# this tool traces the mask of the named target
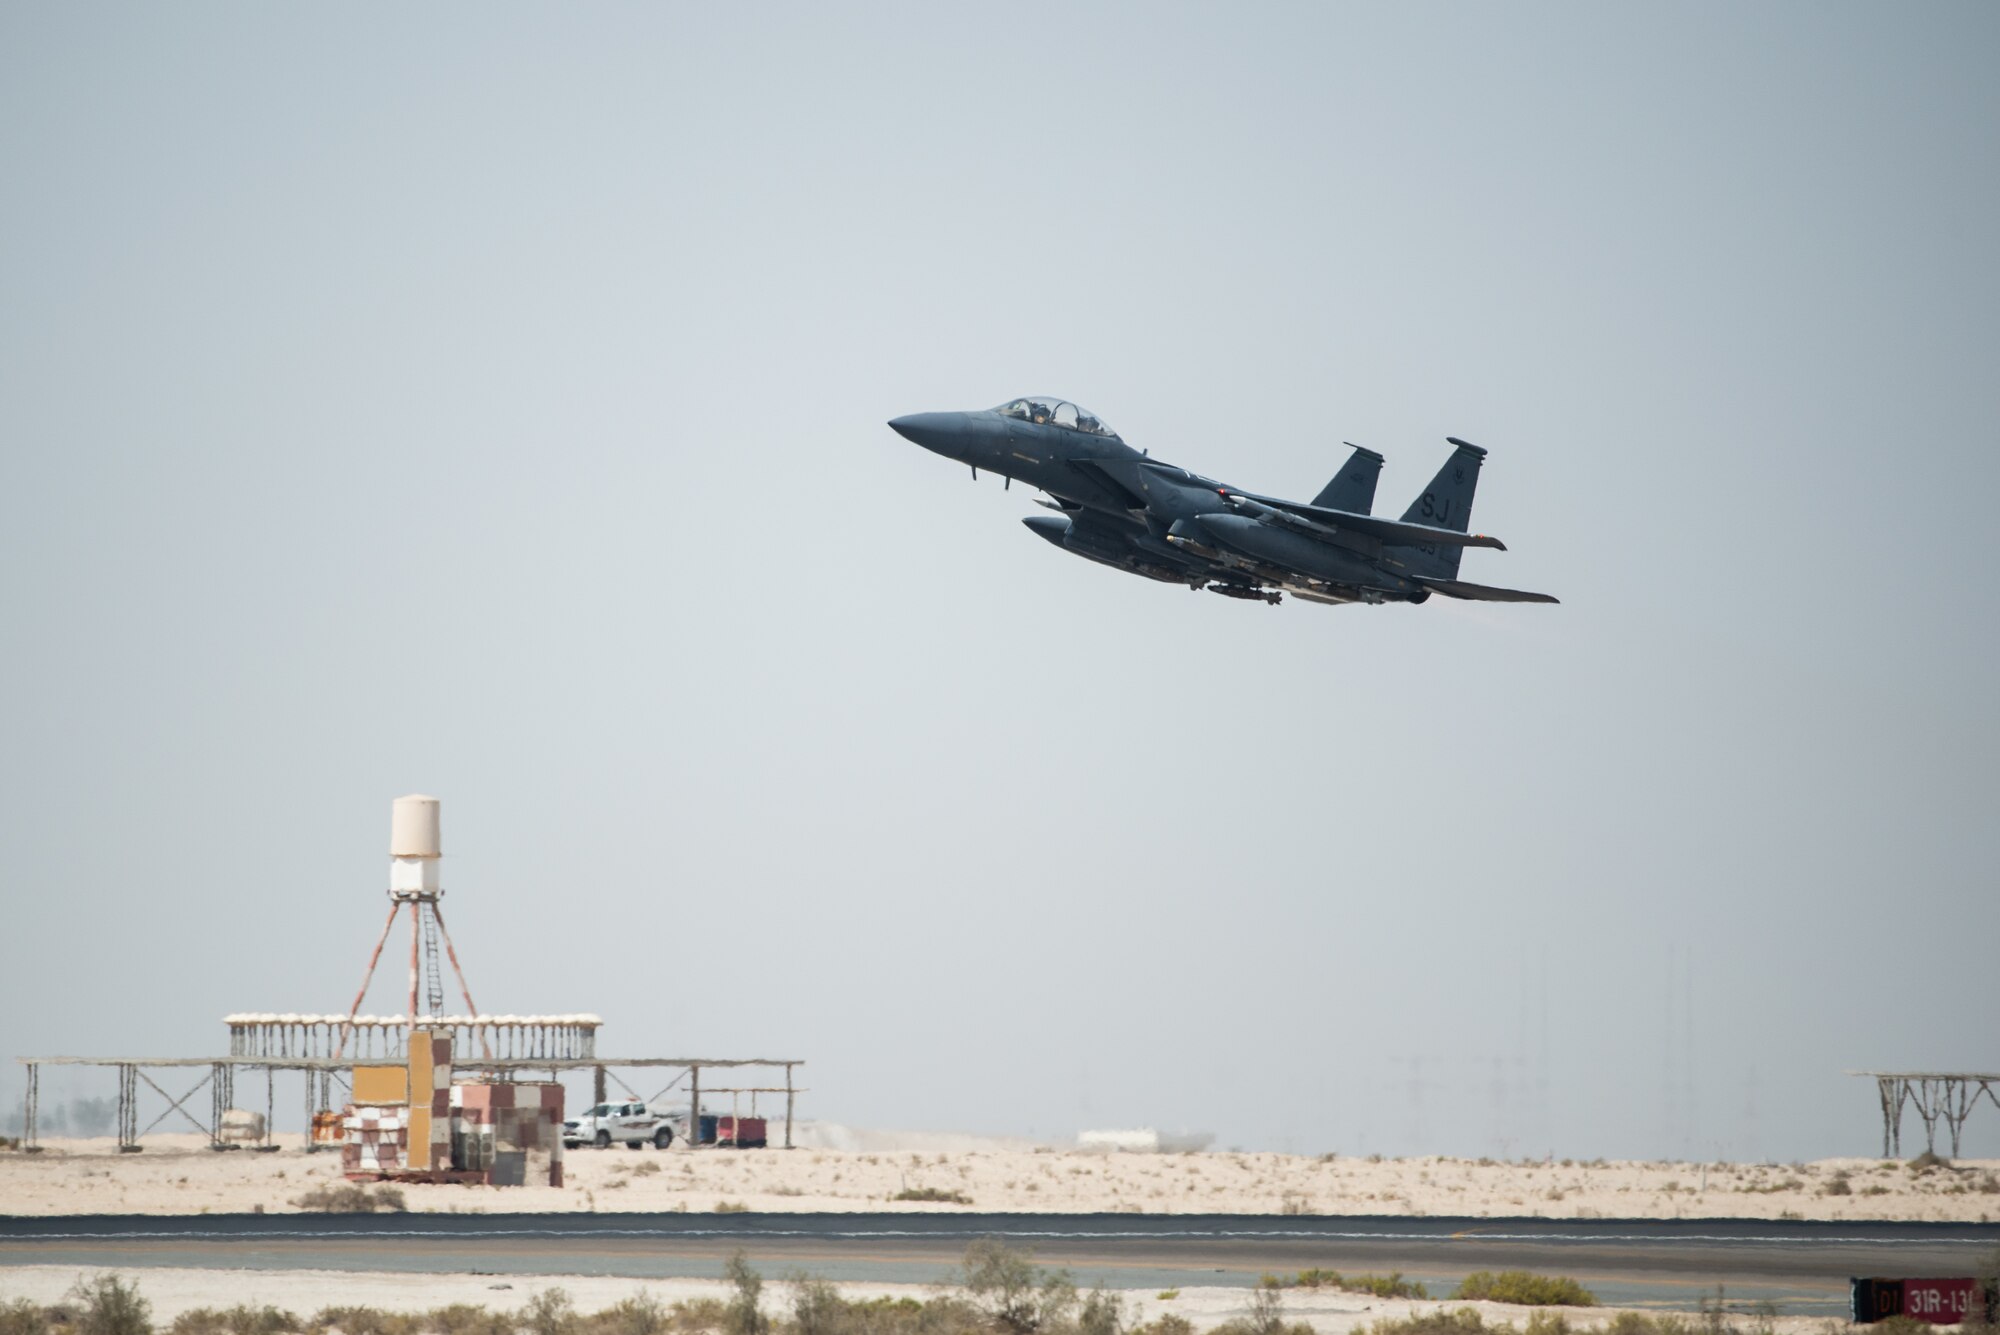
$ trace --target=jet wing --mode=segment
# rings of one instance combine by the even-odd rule
[[[1546,594],[1501,588],[1462,581],[1413,576],[1415,582],[1429,589],[1453,598],[1476,601],[1558,604],[1559,599]]]
[[[1409,546],[1429,544],[1506,550],[1504,543],[1494,537],[1315,506],[1251,493],[1223,490],[1224,499],[1239,497],[1276,510],[1280,510],[1314,523],[1371,537],[1388,545]]]

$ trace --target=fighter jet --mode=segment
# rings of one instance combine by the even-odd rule
[[[1040,488],[1053,515],[1025,517],[1027,528],[1063,550],[1129,573],[1240,599],[1278,603],[1286,592],[1322,604],[1424,603],[1433,593],[1473,601],[1556,603],[1552,596],[1467,582],[1457,578],[1466,547],[1506,548],[1498,539],[1469,532],[1469,515],[1485,450],[1452,436],[1453,453],[1422,493],[1396,521],[1372,515],[1375,486],[1384,456],[1359,446],[1310,504],[1248,492],[1152,458],[1128,445],[1099,418],[1064,400],[1031,395],[985,411],[918,413],[888,422],[903,437],[971,468],[974,479],[984,470]]]

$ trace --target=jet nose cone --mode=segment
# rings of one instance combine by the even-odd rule
[[[932,412],[907,415],[892,420],[887,424],[899,434],[915,443],[937,452],[952,453],[952,446],[965,432],[967,414],[955,412]]]

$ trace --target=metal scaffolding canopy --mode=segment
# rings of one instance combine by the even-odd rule
[[[303,1071],[306,1116],[305,1149],[314,1150],[311,1128],[314,1112],[332,1107],[332,1085],[355,1066],[373,1064],[368,1057],[230,1055],[226,1057],[17,1057],[26,1074],[23,1149],[39,1153],[38,1134],[40,1067],[47,1066],[111,1068],[118,1074],[117,1126],[119,1152],[138,1152],[140,1138],[176,1112],[217,1149],[240,1148],[223,1139],[223,1115],[235,1107],[235,1079],[239,1070],[265,1072],[265,1131],[261,1149],[277,1149],[270,1136],[276,1071]],[[791,1149],[796,1095],[795,1069],[806,1064],[802,1059],[643,1057],[483,1057],[454,1062],[454,1070],[508,1076],[547,1071],[553,1080],[565,1071],[592,1071],[596,1102],[606,1102],[606,1080],[614,1079],[638,1099],[616,1070],[669,1069],[681,1072],[648,1102],[654,1102],[687,1078],[692,1137],[687,1147],[698,1148],[703,1069],[763,1068],[784,1071],[784,1085],[711,1088],[709,1094],[752,1095],[753,1112],[756,1094],[785,1095],[783,1147]],[[190,1089],[176,1097],[145,1073],[193,1067],[206,1072]],[[168,1106],[144,1128],[138,1126],[140,1084],[150,1087]],[[207,1124],[185,1105],[206,1087],[210,1093]]]
[[[753,1067],[788,1068],[806,1065],[804,1059],[628,1058],[594,1056],[586,1058],[514,1057],[461,1059],[454,1055],[453,1069],[484,1070],[586,1070],[596,1068],[713,1068]],[[388,1058],[368,1057],[230,1056],[225,1058],[205,1057],[170,1058],[49,1056],[15,1058],[25,1066],[48,1065],[183,1067],[219,1065],[290,1070],[345,1070],[357,1064],[367,1065]]]

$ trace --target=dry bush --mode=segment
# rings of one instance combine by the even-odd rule
[[[1399,1271],[1385,1276],[1370,1273],[1350,1276],[1333,1269],[1312,1268],[1300,1271],[1291,1279],[1277,1279],[1267,1275],[1264,1282],[1275,1282],[1283,1287],[1319,1288],[1323,1287],[1368,1294],[1381,1298],[1405,1298],[1428,1299],[1428,1291],[1422,1283],[1405,1280]]]
[[[1455,1299],[1496,1302],[1527,1306],[1595,1306],[1595,1296],[1572,1279],[1539,1275],[1525,1270],[1509,1270],[1500,1272],[1477,1271],[1467,1276],[1452,1295]]]
[[[1620,1311],[1601,1330],[1600,1335],[1693,1335],[1694,1324],[1683,1316],[1672,1314],[1651,1314],[1628,1311]],[[1545,1315],[1539,1312],[1531,1315],[1531,1324],[1534,1317]]]
[[[647,1291],[642,1291],[582,1320],[582,1325],[589,1335],[665,1335],[673,1326],[673,1314]]]
[[[802,1274],[793,1277],[790,1283],[792,1294],[792,1328],[796,1335],[841,1335],[848,1324],[846,1306],[834,1285],[823,1279]]]
[[[337,1332],[341,1335],[421,1335],[423,1328],[421,1317],[413,1314],[386,1312],[378,1308],[362,1306],[335,1306],[321,1309],[308,1323],[309,1329],[318,1332]]]
[[[722,1330],[726,1322],[727,1314],[725,1305],[719,1298],[701,1297],[676,1302],[671,1309],[670,1318],[674,1330],[689,1335],[701,1335]]]
[[[1099,1285],[1084,1296],[1079,1306],[1075,1323],[1076,1335],[1121,1335],[1126,1319],[1123,1301]]]
[[[1403,1319],[1384,1319],[1367,1326],[1368,1335],[1481,1335],[1494,1330],[1511,1331],[1510,1327],[1486,1327],[1477,1309],[1467,1307],[1455,1309],[1435,1309],[1426,1313],[1419,1313]]]
[[[0,1304],[0,1335],[48,1335],[51,1324],[50,1314],[38,1304],[25,1299],[19,1299]]]
[[[573,1335],[580,1323],[570,1295],[561,1286],[554,1286],[532,1297],[516,1318],[514,1325],[532,1335]]]
[[[256,1307],[239,1305],[228,1309],[198,1308],[183,1313],[174,1320],[169,1328],[171,1335],[294,1335],[308,1328],[294,1313],[270,1306]]]
[[[338,1183],[314,1187],[293,1200],[293,1204],[303,1210],[333,1213],[369,1213],[377,1211],[401,1212],[407,1210],[406,1198],[399,1188],[386,1185],[379,1186],[372,1192],[364,1185],[357,1183]]]
[[[150,1303],[139,1294],[135,1284],[115,1274],[104,1274],[90,1280],[79,1279],[67,1294],[80,1308],[73,1328],[77,1335],[151,1335]]]
[[[1194,1327],[1188,1319],[1176,1313],[1163,1313],[1152,1322],[1133,1328],[1128,1335],[1193,1335]]]
[[[431,1310],[420,1318],[424,1330],[434,1335],[514,1335],[515,1327],[512,1317],[490,1311],[483,1306],[459,1303]]]
[[[996,1239],[980,1239],[967,1248],[961,1267],[961,1283],[971,1296],[972,1303],[994,1323],[1016,1335],[1024,1335],[1064,1324],[1077,1302],[1077,1289],[1066,1271],[1046,1272],[1032,1263],[1032,1252],[1015,1249]]]
[[[761,1275],[747,1263],[744,1253],[738,1249],[725,1265],[725,1277],[736,1291],[726,1305],[725,1328],[730,1335],[764,1335],[770,1325],[761,1311],[760,1302],[762,1283]]]

